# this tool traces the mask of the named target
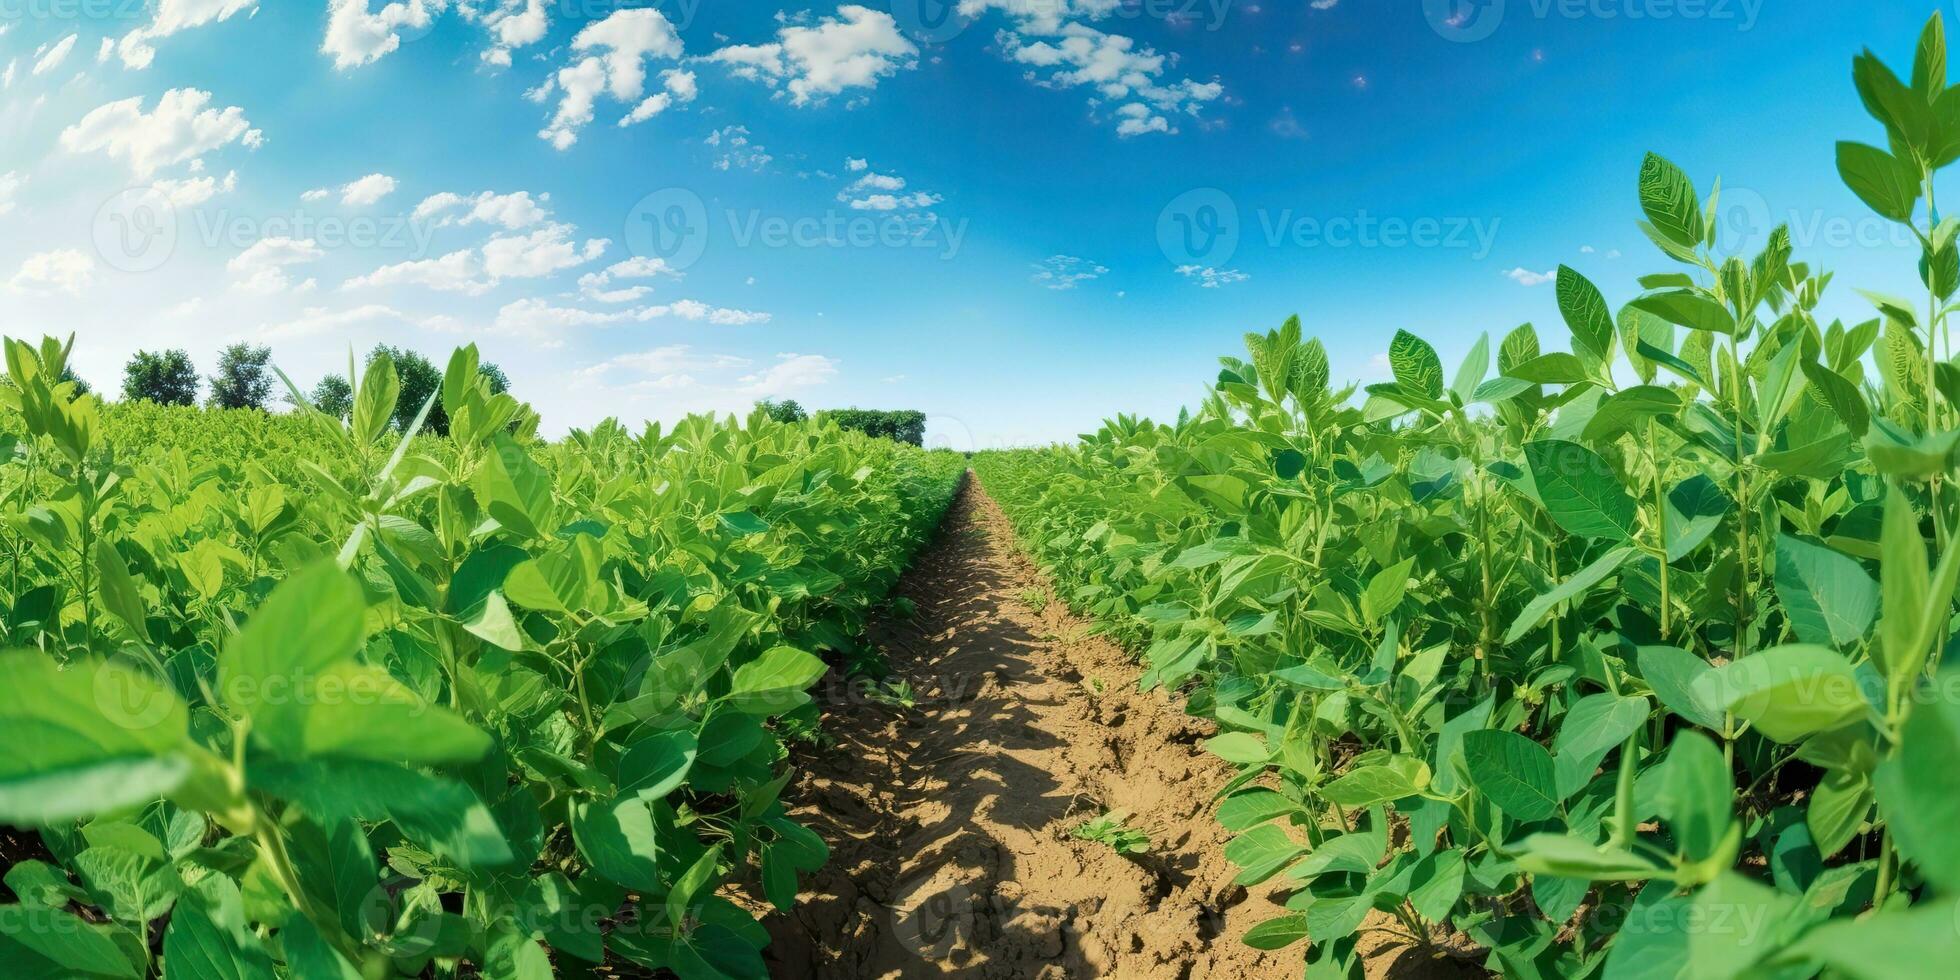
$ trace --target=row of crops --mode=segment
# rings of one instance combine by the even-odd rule
[[[1392,382],[1332,391],[1326,352],[1294,322],[1247,338],[1247,357],[1227,359],[1205,404],[1168,425],[1118,417],[1072,448],[983,454],[974,469],[1069,600],[1142,653],[1146,683],[1188,690],[1190,710],[1218,724],[1208,749],[1238,768],[1216,801],[1242,885],[1276,881],[1286,907],[1245,939],[1273,949],[1304,943],[1308,977],[1360,976],[1358,941],[1371,929],[1409,943],[1469,940],[1504,977],[1730,978],[1950,976],[1960,952],[1960,665],[1942,664],[1953,647],[1960,502],[1952,483],[1960,435],[1960,368],[1945,327],[1960,276],[1959,219],[1937,217],[1932,174],[1960,156],[1960,89],[1949,88],[1939,19],[1923,34],[1908,82],[1868,54],[1856,60],[1855,83],[1890,147],[1839,144],[1840,173],[1860,199],[1919,238],[1922,297],[1870,296],[1878,316],[1850,327],[1815,315],[1830,276],[1795,260],[1784,228],[1756,255],[1718,253],[1715,194],[1704,202],[1680,168],[1650,156],[1638,171],[1642,228],[1674,267],[1640,279],[1641,294],[1615,313],[1592,282],[1564,267],[1556,279],[1561,351],[1530,326],[1475,343],[1451,373],[1429,342],[1400,332],[1387,350]]]
[[[950,501],[965,462],[821,424],[699,418],[633,433],[612,422],[552,443],[536,440],[537,417],[481,377],[474,347],[458,350],[421,417],[439,405],[451,421],[447,438],[406,435],[392,425],[400,384],[389,357],[370,362],[344,422],[305,407],[288,414],[101,403],[61,381],[68,348],[8,341],[0,410],[0,780],[0,850],[9,902],[0,906],[0,971],[13,978],[347,979],[403,976],[533,978],[669,969],[689,978],[765,976],[759,913],[794,902],[799,878],[826,860],[825,842],[785,815],[786,742],[815,736],[818,707],[808,692],[830,666],[871,667],[853,639]]]

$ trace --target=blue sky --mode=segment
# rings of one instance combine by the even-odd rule
[[[1834,140],[1879,140],[1850,86],[1850,58],[1864,45],[1903,66],[1932,4],[1829,4],[1775,0],[964,0],[774,7],[725,0],[0,0],[0,327],[13,335],[76,331],[81,373],[111,389],[133,349],[185,346],[207,371],[225,342],[268,343],[286,371],[308,384],[380,340],[439,354],[474,339],[559,432],[612,414],[632,419],[740,409],[759,397],[927,411],[934,441],[964,449],[1069,438],[1119,410],[1166,416],[1198,398],[1220,355],[1293,313],[1328,342],[1339,377],[1372,381],[1395,329],[1427,335],[1452,359],[1477,337],[1530,321],[1560,337],[1548,272],[1565,262],[1623,301],[1640,275],[1670,267],[1635,229],[1634,173],[1648,149],[1683,165],[1705,192],[1720,174],[1731,239],[1757,245],[1771,223],[1791,221],[1799,257],[1839,272],[1826,312],[1853,320],[1869,315],[1852,287],[1909,292],[1916,248],[1887,235],[1834,176]]]

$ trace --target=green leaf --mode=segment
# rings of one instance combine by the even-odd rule
[[[319,562],[280,582],[248,619],[244,628],[227,644],[217,660],[220,694],[227,703],[249,715],[269,699],[287,701],[332,665],[352,658],[365,634],[366,602],[352,578],[332,562]]]
[[[370,360],[361,381],[352,409],[351,423],[353,434],[360,444],[367,445],[375,441],[393,417],[400,392],[400,379],[392,357],[387,351],[381,351]]]
[[[1443,922],[1462,894],[1467,872],[1463,852],[1455,849],[1439,851],[1419,861],[1411,873],[1408,901],[1418,914],[1430,921]]]
[[[1893,908],[1865,917],[1836,919],[1811,929],[1789,948],[1783,958],[1824,965],[1849,980],[1923,980],[1944,968],[1934,964],[1950,964],[1960,960],[1960,931],[1953,926],[1960,913],[1952,899],[1934,899],[1923,905],[1907,908]]]
[[[1678,561],[1690,554],[1709,538],[1719,527],[1733,504],[1716,483],[1705,474],[1697,474],[1670,489],[1666,499],[1666,525],[1664,538],[1668,561]]]
[[[1546,510],[1563,529],[1581,537],[1625,540],[1632,537],[1637,529],[1636,506],[1608,462],[1583,445],[1561,440],[1541,440],[1525,445],[1526,459]]]
[[[1665,759],[1655,772],[1658,782],[1654,801],[1678,844],[1692,861],[1704,860],[1714,854],[1728,833],[1732,822],[1731,803],[1735,783],[1720,751],[1709,738],[1697,732],[1683,731],[1674,737]]]
[[[1899,849],[1937,889],[1949,895],[1960,891],[1960,836],[1952,832],[1960,823],[1960,704],[1950,697],[1931,697],[1915,705],[1906,722],[1896,755],[1880,763],[1877,775],[1878,800]],[[1960,682],[1960,667],[1941,670],[1931,690],[1952,692]]]
[[[1848,647],[1861,641],[1878,615],[1879,587],[1854,558],[1822,546],[1782,533],[1776,539],[1775,590],[1799,638],[1808,643]]]
[[[0,822],[21,826],[48,825],[155,800],[174,792],[191,773],[188,710],[172,691],[145,675],[112,663],[84,660],[64,670],[39,650],[0,653],[0,744],[8,747],[0,756]]]
[[[1633,300],[1630,305],[1667,323],[1713,334],[1735,335],[1739,328],[1731,312],[1719,302],[1701,291],[1693,289],[1679,289],[1647,294]],[[1648,350],[1642,349],[1641,353],[1652,357]],[[1660,358],[1653,358],[1664,363]]]
[[[684,782],[695,760],[698,746],[695,733],[686,729],[643,736],[631,743],[620,756],[617,773],[618,794],[622,797],[633,796],[648,801],[665,797]]]
[[[1702,242],[1705,226],[1699,202],[1691,182],[1679,168],[1662,157],[1649,153],[1643,160],[1639,176],[1639,195],[1641,207],[1651,225],[1664,240],[1690,253]]]
[[[502,526],[527,539],[540,538],[556,526],[551,474],[532,459],[524,447],[505,434],[499,433],[494,438],[493,451],[487,454],[476,473],[474,489],[479,505]]]
[[[1508,377],[1536,384],[1574,384],[1587,380],[1587,372],[1582,362],[1574,355],[1562,352],[1553,352],[1534,357],[1513,366],[1504,372]]]
[[[147,613],[136,584],[120,554],[107,539],[97,539],[94,560],[100,574],[97,585],[104,607],[128,627],[138,640],[148,643],[150,639],[146,617]]]
[[[61,908],[29,908],[18,905],[0,905],[0,963],[4,963],[6,975],[13,980],[71,980],[75,978],[136,980],[144,975],[141,965],[132,961],[118,942],[113,927],[89,923]]]
[[[1582,598],[1620,568],[1626,561],[1638,552],[1635,548],[1629,546],[1614,549],[1602,555],[1592,563],[1552,589],[1532,599],[1513,622],[1505,635],[1505,643],[1514,643],[1521,639],[1539,624],[1550,611],[1561,603]]]
[[[1444,390],[1443,369],[1437,352],[1424,340],[1404,330],[1398,330],[1390,345],[1389,358],[1394,378],[1404,389],[1432,400],[1441,399]]]
[[[1526,837],[1516,859],[1519,868],[1533,875],[1549,875],[1598,881],[1640,881],[1662,874],[1663,870],[1635,853],[1619,848],[1595,845],[1591,841],[1565,834],[1539,833]]]
[[[1561,800],[1567,799],[1591,781],[1594,771],[1606,754],[1623,743],[1629,735],[1644,724],[1649,714],[1650,704],[1644,697],[1622,697],[1607,693],[1599,693],[1582,698],[1571,706],[1562,722],[1553,746],[1557,792]]]
[[[1411,756],[1393,756],[1383,762],[1355,768],[1321,788],[1321,795],[1329,801],[1348,808],[1368,807],[1417,794],[1429,784],[1431,777],[1429,766],[1424,762]]]
[[[187,891],[175,905],[163,943],[163,958],[172,980],[274,980],[273,963],[247,927],[236,886],[223,876],[210,876],[197,888]]]
[[[1402,561],[1383,569],[1372,577],[1361,597],[1362,614],[1370,625],[1378,624],[1401,604],[1406,592],[1410,573],[1416,559],[1412,556]]]
[[[679,876],[665,898],[664,907],[667,922],[675,927],[684,922],[686,911],[700,893],[716,875],[721,854],[722,845],[717,844],[702,855]]]
[[[1217,807],[1217,819],[1228,831],[1239,832],[1281,816],[1302,812],[1301,805],[1273,790],[1255,787],[1238,792],[1225,798]]]
[[[290,693],[264,699],[257,709],[253,734],[287,758],[325,757],[430,764],[473,761],[482,757],[492,744],[489,736],[449,709],[429,704],[380,667],[344,662],[327,666],[290,689]]]
[[[1900,222],[1911,222],[1919,194],[1918,176],[1910,165],[1878,148],[1856,142],[1842,141],[1837,144],[1837,167],[1842,180],[1866,205],[1883,217]]]
[[[1661,704],[1674,713],[1699,726],[1718,731],[1723,727],[1725,706],[1703,697],[1703,689],[1697,686],[1697,680],[1716,668],[1692,652],[1669,646],[1646,646],[1638,649],[1637,663],[1641,676],[1654,691]]]
[[[1574,270],[1562,264],[1557,268],[1556,291],[1559,310],[1574,338],[1574,352],[1596,364],[1606,364],[1611,360],[1615,333],[1612,314],[1599,290],[1591,282]]]
[[[777,646],[736,670],[728,702],[742,711],[757,714],[773,714],[795,707],[809,700],[804,691],[824,675],[828,669],[822,659],[793,647]]]
[[[1305,913],[1292,913],[1260,922],[1247,930],[1242,939],[1245,945],[1262,950],[1278,950],[1292,945],[1307,937],[1307,917]]]
[[[572,805],[571,829],[579,852],[595,872],[623,887],[657,895],[667,890],[658,870],[663,849],[648,803],[633,797],[622,797],[611,801],[580,801]]]
[[[1307,849],[1297,843],[1278,825],[1269,823],[1260,825],[1233,839],[1225,847],[1225,856],[1243,870],[1234,880],[1237,884],[1249,886],[1267,880],[1306,853]]]
[[[1476,730],[1463,735],[1464,760],[1472,783],[1505,813],[1522,822],[1532,822],[1548,818],[1557,811],[1558,801],[1553,760],[1544,747],[1517,732],[1499,730]]]
[[[1461,401],[1468,402],[1472,400],[1490,367],[1490,343],[1488,333],[1483,333],[1465,356],[1449,388]]]
[[[1248,733],[1225,733],[1206,740],[1204,747],[1213,754],[1228,762],[1239,765],[1264,764],[1271,759],[1271,753],[1263,741],[1256,736]]]
[[[292,802],[314,819],[323,823],[341,820],[391,821],[408,839],[467,868],[508,864],[513,855],[493,816],[468,786],[447,777],[433,776],[391,764],[351,760],[310,760],[301,762],[266,760],[253,763],[248,772],[251,787]]]
[[[1583,439],[1598,444],[1608,443],[1622,434],[1644,432],[1647,420],[1678,414],[1682,408],[1681,397],[1670,389],[1651,385],[1628,387],[1605,397],[1584,430]]]
[[[1821,402],[1832,410],[1854,436],[1863,439],[1870,430],[1870,409],[1863,395],[1851,381],[1821,364],[1807,360],[1800,363],[1808,383],[1808,390]]]
[[[1721,705],[1775,741],[1791,743],[1810,735],[1849,725],[1865,717],[1866,705],[1851,665],[1837,652],[1822,646],[1792,644],[1760,651],[1711,671],[1695,682],[1696,696]]]

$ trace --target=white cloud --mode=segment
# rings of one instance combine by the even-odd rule
[[[434,17],[446,9],[448,0],[390,0],[378,10],[370,10],[373,0],[330,0],[328,25],[320,51],[333,57],[336,68],[343,70],[367,64],[399,49],[403,30],[422,31],[432,27]]]
[[[31,71],[32,75],[39,76],[55,70],[65,61],[75,46],[79,35],[71,33],[45,51],[35,63]]]
[[[1094,262],[1068,255],[1056,255],[1032,266],[1036,270],[1031,280],[1052,290],[1073,290],[1079,283],[1093,280],[1109,272],[1108,268]]]
[[[535,199],[526,191],[503,194],[487,191],[469,197],[449,192],[439,193],[424,199],[413,211],[413,219],[421,221],[437,218],[437,227],[485,223],[498,225],[508,230],[522,229],[546,220],[550,213],[543,205],[549,201],[549,194],[540,194]],[[460,215],[454,213],[459,209],[464,209]]]
[[[621,303],[634,302],[650,294],[652,290],[650,286],[639,285],[616,289],[610,288],[614,279],[645,279],[668,275],[678,280],[682,274],[672,268],[661,258],[635,257],[614,264],[604,270],[580,276],[578,283],[581,294],[591,300],[604,303]]]
[[[88,254],[72,249],[63,249],[28,256],[9,283],[11,289],[29,292],[62,292],[77,296],[94,280],[95,262]]]
[[[850,166],[851,170],[863,175],[839,192],[837,200],[848,205],[852,210],[873,211],[919,210],[932,207],[942,202],[944,198],[934,193],[918,190],[907,193],[896,193],[909,186],[903,177],[869,171],[867,162],[863,167]],[[863,163],[855,160],[847,163]]]
[[[141,70],[149,67],[156,53],[152,42],[182,31],[226,20],[239,12],[250,11],[255,16],[258,0],[157,0],[152,22],[123,36],[118,47],[124,67]],[[109,50],[109,40],[105,38],[98,60],[106,60]]]
[[[838,372],[839,361],[823,355],[785,353],[777,355],[779,361],[762,371],[739,379],[745,390],[756,395],[768,397],[804,388],[819,386],[832,380]]]
[[[18,65],[18,58],[10,59],[5,69],[0,71],[0,91],[10,88],[16,76]]]
[[[507,68],[512,62],[511,51],[529,46],[544,39],[550,26],[545,0],[490,0],[495,4],[490,10],[478,11],[475,5],[467,2],[459,3],[459,13],[480,23],[491,36],[491,47],[482,53],[482,61]]]
[[[1509,278],[1521,285],[1529,287],[1536,286],[1551,282],[1557,277],[1555,271],[1538,272],[1521,267],[1515,267],[1503,273]]]
[[[180,208],[196,207],[207,202],[220,193],[228,193],[235,190],[238,182],[236,171],[229,171],[222,180],[209,175],[182,179],[159,179],[153,182],[152,188],[166,197],[173,206]]]
[[[331,196],[331,191],[326,188],[314,188],[301,193],[301,201],[308,203],[313,203],[324,200]]]
[[[14,210],[16,203],[15,199],[20,189],[28,181],[25,176],[13,171],[0,172],[0,216],[4,216]]]
[[[242,109],[234,106],[219,110],[207,108],[212,95],[199,89],[171,89],[162,95],[154,112],[144,113],[142,96],[103,105],[87,114],[80,122],[63,130],[59,141],[68,152],[99,152],[125,160],[138,177],[147,178],[159,168],[191,160],[235,142],[254,149],[263,141],[259,130],[252,128]]]
[[[683,299],[669,305],[647,307],[639,311],[639,319],[645,320],[671,316],[691,321],[702,321],[717,325],[742,326],[769,322],[774,316],[768,313],[715,307],[693,300]]]
[[[383,323],[396,324],[413,321],[405,314],[389,306],[378,304],[368,304],[336,311],[324,307],[307,307],[296,317],[281,322],[262,325],[258,332],[269,337],[288,339],[346,330],[358,327]]]
[[[99,43],[96,59],[97,64],[105,63],[114,54],[116,45],[114,39],[106,37]]]
[[[739,169],[762,172],[773,159],[763,146],[753,143],[748,127],[740,125],[731,125],[713,132],[702,142],[711,147],[723,148],[723,152],[714,165],[716,169],[724,171]]]
[[[888,13],[857,5],[842,5],[834,17],[824,17],[815,25],[787,24],[779,29],[776,42],[757,45],[731,45],[715,51],[707,57],[726,66],[737,77],[785,88],[791,102],[799,106],[821,102],[850,88],[875,89],[879,80],[898,71],[916,68],[918,48],[900,33],[892,16]]]
[[[860,172],[866,170],[869,165],[867,160],[862,158],[847,158],[846,163],[847,170],[851,172]]]
[[[659,113],[677,101],[692,99],[694,82],[692,73],[671,70],[663,73],[664,91],[644,99],[647,59],[679,60],[683,52],[682,41],[662,12],[650,8],[620,9],[601,21],[589,24],[572,39],[572,50],[584,57],[560,70],[529,94],[541,103],[556,93],[560,98],[555,113],[539,135],[563,151],[577,142],[580,129],[593,120],[597,98],[604,92],[617,102],[635,104],[620,125],[630,125]]]
[[[689,345],[677,344],[657,347],[641,352],[622,354],[584,369],[581,374],[598,375],[627,371],[659,376],[670,376],[692,371],[731,370],[749,367],[752,363],[749,359],[733,355],[698,353]]]
[[[341,205],[352,207],[364,207],[377,203],[395,190],[398,185],[394,178],[380,173],[375,173],[360,178],[341,187]]]
[[[459,292],[474,295],[488,291],[494,284],[483,279],[474,249],[463,249],[432,259],[412,260],[383,266],[366,275],[346,280],[342,289],[417,285],[441,291]]]
[[[963,0],[961,11],[970,13],[995,6],[1021,17],[1015,31],[998,31],[994,40],[1006,58],[1029,67],[1028,78],[1047,88],[1089,87],[1094,93],[1091,105],[1114,104],[1118,136],[1127,137],[1156,132],[1176,132],[1171,116],[1197,116],[1205,105],[1223,96],[1223,84],[1165,77],[1176,61],[1126,36],[1108,33],[1067,18],[1074,15],[1097,20],[1118,7],[1114,0],[1028,6],[1013,0]]]
[[[581,327],[609,325],[633,321],[637,311],[596,312],[570,307],[553,306],[548,300],[532,297],[511,302],[500,309],[491,328],[493,333],[526,339],[547,347],[563,346],[565,332]]]
[[[1176,272],[1203,288],[1218,288],[1222,286],[1244,281],[1250,278],[1249,274],[1233,269],[1223,269],[1194,265],[1183,265],[1176,268]]]
[[[866,174],[850,185],[850,190],[872,190],[895,191],[901,190],[907,185],[903,178],[895,176],[878,174],[874,172]]]
[[[325,254],[311,239],[295,239],[287,237],[274,237],[260,240],[229,261],[226,268],[234,277],[234,288],[244,292],[263,294],[273,294],[287,291],[293,285],[285,271],[286,267],[304,264],[317,260]]]
[[[494,237],[482,247],[485,273],[493,280],[542,277],[598,259],[610,243],[604,239],[589,239],[581,247],[569,237],[575,230],[571,225],[552,224],[525,235]]]

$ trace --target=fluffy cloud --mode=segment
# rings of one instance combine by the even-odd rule
[[[494,284],[480,278],[480,267],[473,249],[463,249],[432,259],[413,260],[383,266],[366,275],[346,280],[342,289],[415,285],[437,290],[467,293],[473,295],[487,292]]]
[[[1108,14],[1100,3],[1077,3],[1060,7],[1029,8],[1015,31],[999,31],[994,40],[1006,58],[1029,67],[1029,77],[1047,88],[1089,87],[1095,94],[1091,104],[1116,103],[1117,133],[1126,137],[1155,132],[1175,132],[1171,116],[1197,116],[1205,105],[1223,96],[1221,83],[1165,77],[1176,61],[1126,36],[1107,33],[1079,22],[1066,20],[1057,11],[1095,18]],[[1018,5],[996,1],[979,5],[1006,8]]]
[[[1538,272],[1522,267],[1514,267],[1503,274],[1520,285],[1528,287],[1542,285],[1553,281],[1557,274],[1553,271]]]
[[[901,34],[891,14],[857,5],[839,6],[836,17],[825,17],[813,26],[789,23],[779,29],[776,42],[754,45],[732,45],[716,50],[708,58],[725,66],[734,76],[784,88],[791,102],[799,106],[817,103],[851,88],[873,89],[882,78],[917,66],[918,48]]]
[[[547,347],[563,346],[565,332],[581,327],[609,325],[633,321],[637,311],[597,312],[553,305],[547,300],[533,297],[513,301],[500,309],[491,328],[493,333],[526,339]]]
[[[1067,255],[1056,255],[1034,265],[1035,272],[1031,280],[1052,290],[1073,290],[1079,283],[1093,280],[1109,272],[1108,268],[1094,262]]]
[[[144,113],[142,96],[106,104],[88,113],[80,122],[63,130],[59,142],[69,152],[100,152],[125,161],[139,178],[147,178],[160,168],[191,160],[235,142],[254,149],[263,141],[260,131],[251,127],[241,108],[234,106],[220,110],[208,108],[210,92],[187,88],[165,91],[154,112]]]
[[[683,275],[672,268],[661,258],[635,257],[614,264],[601,271],[580,276],[578,283],[581,294],[591,300],[604,303],[625,303],[639,300],[652,292],[651,286],[639,285],[615,289],[610,287],[615,279],[651,279],[666,275],[678,279]]]
[[[79,36],[72,33],[41,52],[31,71],[32,75],[39,76],[55,70],[64,62],[75,46]]]
[[[902,194],[908,183],[902,177],[869,171],[866,161],[853,160],[848,162],[851,170],[863,174],[839,192],[837,199],[854,210],[871,211],[919,210],[932,207],[944,201],[940,195],[920,190]]]
[[[138,70],[148,68],[156,54],[152,42],[182,31],[225,20],[243,11],[256,15],[258,0],[157,0],[152,22],[123,36],[116,48],[125,67]],[[100,59],[105,59],[109,51],[109,40],[105,39]]]
[[[731,125],[713,132],[702,141],[708,146],[721,149],[721,154],[714,164],[715,168],[722,171],[741,170],[763,171],[774,158],[763,146],[753,142],[747,126]]]
[[[222,180],[209,175],[180,179],[158,179],[151,185],[154,190],[165,196],[172,205],[179,208],[196,207],[207,202],[220,193],[228,193],[235,190],[238,182],[236,171],[229,171]]]
[[[33,255],[27,258],[9,283],[10,288],[26,292],[60,292],[77,295],[94,280],[95,262],[88,254],[72,249],[63,249]]]
[[[485,63],[506,67],[511,64],[511,52],[515,49],[526,47],[543,40],[549,29],[548,11],[544,0],[489,0],[490,6],[483,9],[482,4],[464,1],[457,6],[460,14],[481,24],[491,36],[491,46],[481,56]]]
[[[16,171],[0,172],[0,216],[4,216],[13,210],[16,205],[15,199],[20,189],[26,182],[27,178]]]
[[[1250,279],[1249,274],[1233,269],[1224,269],[1195,265],[1183,265],[1177,267],[1175,271],[1203,288],[1217,288]]]
[[[293,284],[284,269],[318,260],[325,254],[311,239],[296,239],[285,237],[261,239],[228,262],[227,269],[234,277],[234,288],[244,292],[263,294],[273,294],[287,291]],[[302,288],[310,288],[313,281],[309,280]]]
[[[619,355],[585,369],[581,373],[589,375],[602,375],[617,372],[629,371],[658,376],[670,376],[691,371],[727,370],[747,368],[753,363],[747,358],[732,355],[697,353],[689,344],[663,345],[644,351]]]
[[[550,213],[543,205],[549,201],[549,194],[539,194],[535,200],[529,192],[523,191],[505,194],[486,191],[470,197],[448,192],[439,193],[424,199],[413,211],[413,218],[418,221],[435,220],[438,227],[484,223],[498,225],[508,230],[519,230],[546,220]]]
[[[359,327],[385,323],[394,324],[412,322],[410,317],[394,308],[379,304],[367,304],[343,310],[331,310],[325,307],[307,307],[296,317],[285,321],[262,325],[258,330],[267,337],[286,339],[344,331]]]
[[[362,177],[341,187],[341,205],[353,207],[364,207],[377,203],[395,190],[398,185],[394,178],[380,173],[376,173]]]
[[[833,379],[838,371],[839,361],[823,355],[785,353],[777,355],[779,361],[762,371],[740,378],[745,390],[758,396],[767,397],[824,384]]]
[[[598,259],[610,244],[606,239],[590,239],[581,244],[570,238],[576,229],[566,224],[550,224],[528,234],[493,237],[478,249],[463,249],[432,259],[412,260],[380,267],[372,272],[346,281],[342,289],[413,285],[437,290],[479,295],[508,279],[539,278]]]
[[[390,0],[378,10],[370,10],[373,0],[330,0],[328,26],[320,51],[333,57],[336,67],[343,70],[368,64],[399,49],[403,30],[423,31],[432,26],[434,17],[446,9],[448,0]]]
[[[691,101],[696,91],[693,74],[673,68],[662,73],[663,91],[646,97],[647,59],[678,60],[683,52],[682,42],[667,18],[655,8],[619,9],[605,19],[585,26],[572,40],[572,50],[583,57],[558,71],[528,95],[541,103],[556,94],[560,99],[554,114],[539,135],[559,149],[567,149],[577,141],[580,129],[593,120],[597,98],[602,94],[634,107],[619,123],[623,126],[646,120],[679,102]]]
[[[541,277],[599,259],[611,242],[604,239],[589,239],[581,247],[568,237],[575,231],[570,225],[553,224],[524,235],[493,238],[482,247],[484,272],[493,280]]]

